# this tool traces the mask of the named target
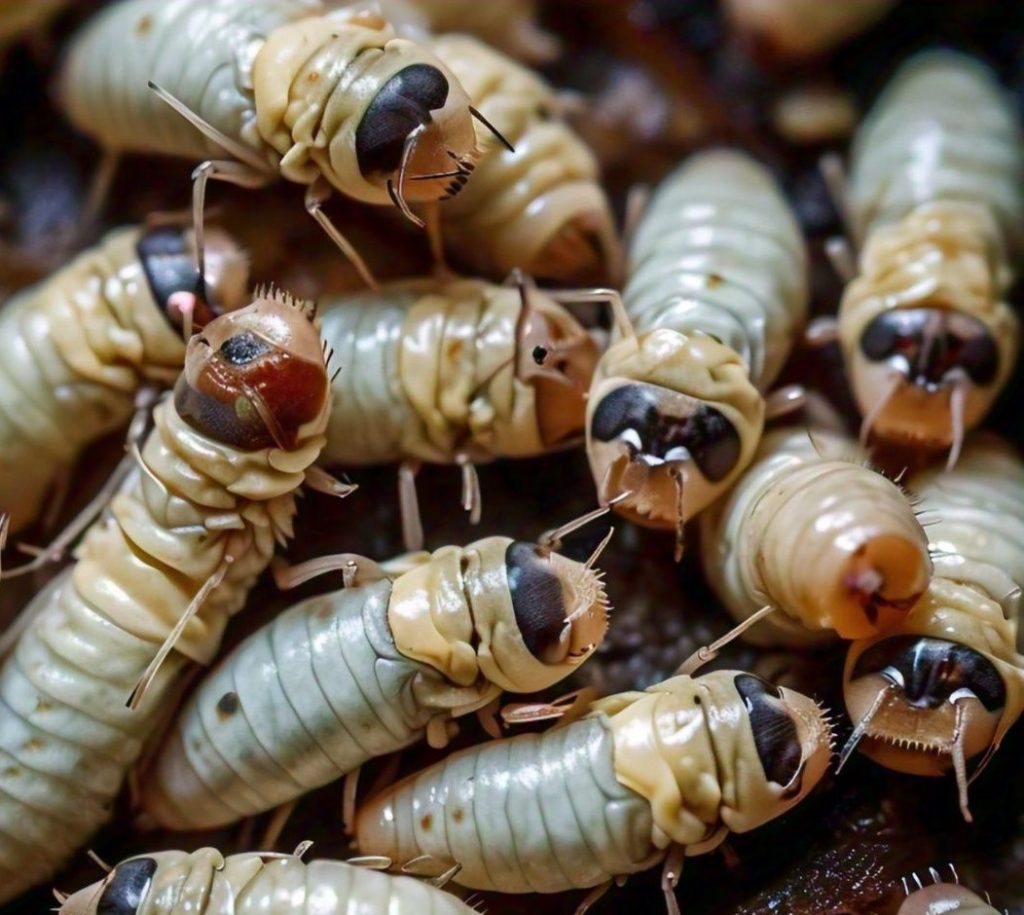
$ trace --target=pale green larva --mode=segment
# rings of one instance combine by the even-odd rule
[[[854,138],[847,208],[852,230],[861,248],[857,276],[846,287],[838,317],[838,332],[853,390],[864,417],[864,433],[906,441],[927,449],[948,448],[954,464],[966,431],[981,422],[1010,375],[1019,347],[1018,319],[1006,298],[1015,274],[1013,264],[1024,250],[1024,147],[1017,115],[993,73],[981,62],[959,53],[943,51],[922,53],[901,67]]]
[[[189,698],[143,784],[143,807],[163,826],[176,829],[207,829],[276,807],[355,770],[372,758],[398,751],[426,737],[436,746],[447,742],[451,718],[478,710],[506,691],[525,693],[546,689],[572,673],[601,643],[607,624],[607,603],[596,570],[533,544],[491,536],[462,548],[448,547],[419,557],[413,568],[399,575],[303,601],[245,640]]]
[[[161,851],[126,859],[113,868],[105,879],[66,897],[60,894],[59,915],[246,915],[257,911],[263,915],[476,915],[476,910],[449,893],[411,877],[388,875],[334,860],[302,861],[303,846],[292,855],[254,852],[226,855],[210,847],[191,852]]]
[[[780,371],[808,309],[807,254],[796,220],[771,175],[757,162],[737,151],[716,150],[694,156],[660,184],[632,240],[623,301],[634,331],[613,345],[600,360],[588,399],[587,444],[592,471],[602,502],[629,491],[615,509],[640,524],[676,530],[728,489],[753,456],[762,431],[765,408],[763,396]]]
[[[918,494],[926,514],[936,576],[922,598],[892,631],[852,643],[844,674],[845,701],[856,728],[845,752],[859,746],[867,755],[890,768],[921,775],[941,775],[953,767],[959,783],[961,807],[968,818],[966,761],[975,755],[993,753],[1024,709],[1024,657],[1021,653],[1019,620],[1024,571],[1024,464],[1008,446],[993,437],[981,436],[968,443],[958,464],[952,471],[927,471],[910,478],[907,485]]]
[[[359,812],[356,841],[362,854],[387,856],[395,868],[427,854],[439,870],[459,866],[453,881],[468,887],[512,893],[549,892],[595,887],[649,868],[667,858],[670,863],[663,885],[671,911],[678,912],[673,892],[682,851],[691,856],[717,847],[731,831],[753,830],[799,803],[815,786],[828,767],[830,734],[823,712],[810,698],[737,671],[717,671],[696,677],[677,676],[642,692],[623,693],[593,703],[587,716],[550,731],[493,741],[458,753],[370,799]]]
[[[189,662],[209,663],[216,654],[227,619],[242,607],[248,592],[273,555],[275,544],[290,537],[297,490],[322,448],[330,403],[321,341],[305,309],[275,295],[258,297],[252,305],[215,319],[189,341],[184,370],[173,395],[154,410],[155,428],[137,455],[139,465],[111,502],[108,515],[92,525],[77,552],[77,562],[34,598],[25,612],[29,623],[0,672],[0,898],[5,901],[52,873],[110,817],[121,783],[164,713]]]
[[[746,632],[746,638],[762,644],[795,646],[815,644],[835,636],[861,639],[892,627],[907,613],[927,587],[931,574],[928,539],[900,486],[862,464],[857,443],[837,434],[791,428],[775,431],[765,437],[754,460],[728,496],[701,516],[701,551],[705,575],[731,614],[740,622],[770,605],[776,610]]]
[[[71,42],[61,84],[61,100],[71,122],[112,154],[140,152],[209,160],[197,169],[193,205],[201,215],[207,180],[216,179],[255,188],[282,177],[308,186],[307,209],[360,268],[362,262],[320,208],[332,188],[361,201],[379,204],[395,203],[412,219],[409,203],[439,200],[459,192],[478,155],[471,103],[452,73],[432,54],[414,42],[398,38],[389,23],[367,7],[342,8],[317,0],[125,0],[100,11]]]
[[[53,483],[70,469],[85,446],[129,421],[138,391],[147,384],[166,388],[178,378],[186,354],[183,333],[243,304],[249,270],[245,257],[230,238],[217,232],[209,235],[205,283],[198,282],[192,233],[166,227],[150,229],[124,228],[109,233],[102,242],[44,280],[7,301],[0,313],[0,509],[9,512],[13,533],[35,519]],[[174,306],[183,293],[192,307],[188,318]]]

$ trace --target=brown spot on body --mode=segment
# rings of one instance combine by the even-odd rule
[[[464,348],[464,342],[460,339],[451,340],[447,345],[446,350],[447,357],[450,359],[454,359],[460,356]]]
[[[17,766],[9,766],[4,769],[2,773],[4,778],[11,778],[19,776],[22,772],[21,768]]]
[[[152,29],[153,22],[151,16],[146,15],[139,20],[136,27],[137,34],[141,36],[147,35]]]
[[[432,825],[433,819],[432,815],[428,813],[421,818],[420,825],[424,831],[429,831]]]
[[[706,284],[708,288],[716,288],[722,285],[725,281],[723,277],[716,273],[708,273],[706,280]]]
[[[31,737],[23,744],[23,748],[30,751],[42,749],[46,744],[44,739],[37,737]]]
[[[218,716],[221,720],[225,720],[234,714],[238,709],[240,704],[238,694],[230,690],[222,696],[218,702],[216,708]]]
[[[320,73],[317,71],[311,71],[307,78],[309,82],[313,83],[317,82],[320,78]]]
[[[460,823],[464,818],[464,814],[462,810],[457,808],[452,811],[452,817],[455,823]]]

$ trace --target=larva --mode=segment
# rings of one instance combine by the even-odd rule
[[[598,166],[594,154],[558,114],[560,103],[554,89],[533,72],[469,35],[443,35],[427,42],[427,46],[451,69],[483,116],[515,147],[496,151],[479,162],[470,184],[439,211],[443,240],[456,259],[484,275],[503,277],[516,267],[545,280],[588,282],[614,274],[619,260],[619,245],[607,196],[599,182]],[[476,4],[477,8],[498,12],[499,7]]]
[[[649,868],[669,856],[665,888],[671,911],[676,911],[673,887],[678,877],[678,852],[694,855],[717,847],[730,831],[746,832],[782,814],[803,799],[825,772],[829,758],[829,729],[820,707],[801,694],[771,686],[751,674],[719,670],[697,677],[677,676],[641,692],[623,693],[598,701],[584,718],[543,733],[497,740],[455,754],[368,801],[358,816],[357,843],[362,853],[386,856],[396,866],[428,854],[441,869],[459,864],[454,880],[464,886],[511,893],[552,892],[591,887]]]
[[[848,712],[856,727],[844,753],[848,755],[857,746],[870,757],[889,768],[921,775],[941,775],[954,766],[961,792],[961,806],[968,817],[965,761],[980,753],[992,754],[1024,708],[1024,658],[1018,648],[1021,587],[1024,583],[1024,465],[1009,448],[994,438],[980,437],[969,444],[956,468],[947,472],[928,471],[910,478],[909,485],[935,520],[928,528],[936,573],[926,594],[891,632],[852,643],[844,670],[844,694]]]
[[[392,876],[334,860],[302,861],[303,845],[293,855],[253,852],[225,856],[214,848],[202,848],[194,852],[162,851],[123,860],[103,880],[62,899],[58,915],[205,915],[239,915],[257,911],[265,915],[384,915],[474,915],[475,911],[456,897],[425,882],[406,876]]]
[[[69,470],[86,445],[129,421],[137,392],[145,385],[169,386],[178,378],[184,358],[183,315],[175,305],[182,294],[195,306],[191,319],[200,326],[222,311],[234,310],[244,303],[248,274],[246,258],[230,238],[218,232],[209,235],[205,282],[199,284],[192,233],[167,227],[151,229],[125,228],[112,231],[101,242],[46,279],[12,298],[0,311],[0,507],[10,513],[13,532],[33,521],[54,481]]]
[[[126,0],[99,13],[72,42],[61,82],[62,103],[71,122],[110,153],[146,152],[209,160],[197,169],[194,202],[200,215],[207,179],[220,179],[251,188],[266,185],[280,176],[309,187],[306,207],[358,266],[362,263],[320,208],[333,188],[364,203],[394,203],[413,219],[407,203],[433,201],[459,192],[478,152],[468,97],[444,64],[418,44],[395,37],[392,26],[372,12],[335,9],[314,0]],[[158,86],[160,95],[147,88],[147,82]],[[230,161],[212,161],[228,153]]]
[[[425,15],[429,26],[434,32],[451,32],[470,33],[502,52],[532,64],[544,63],[554,58],[560,50],[558,39],[538,26],[536,19],[536,0],[507,0],[501,4],[481,3],[474,0],[406,0],[410,5]]]
[[[761,644],[797,646],[816,643],[835,634],[848,639],[868,637],[894,626],[925,591],[931,576],[928,540],[907,498],[896,484],[856,461],[857,445],[836,434],[785,428],[766,435],[754,460],[731,492],[701,516],[701,553],[705,576],[731,614],[741,622],[768,604],[776,610],[745,633],[748,639]]]
[[[251,636],[190,696],[142,789],[144,808],[163,826],[176,829],[208,829],[275,807],[356,770],[371,758],[399,751],[427,736],[435,746],[445,743],[451,718],[483,708],[506,690],[523,694],[546,689],[570,674],[602,642],[608,610],[599,576],[588,567],[532,544],[491,536],[463,548],[451,546],[421,557],[417,566],[401,575],[305,600]]]
[[[765,409],[763,395],[783,365],[808,306],[806,251],[795,219],[767,170],[741,152],[719,150],[694,156],[660,185],[634,235],[623,300],[634,330],[606,351],[595,373],[587,407],[587,448],[601,501],[630,492],[615,508],[638,524],[680,530],[683,523],[728,489],[751,459],[762,431]]]
[[[108,818],[122,780],[156,725],[188,662],[209,663],[216,653],[224,627],[271,558],[275,542],[290,537],[296,491],[322,447],[329,409],[328,380],[319,338],[304,309],[276,294],[259,296],[252,305],[216,319],[189,341],[184,370],[171,398],[154,410],[155,427],[138,456],[139,466],[112,501],[108,516],[92,525],[77,552],[78,562],[38,595],[26,611],[31,622],[0,672],[0,902],[48,876]]]
[[[896,915],[942,915],[953,912],[957,915],[1004,915],[993,907],[990,900],[984,900],[975,893],[956,883],[939,882],[939,874],[931,867],[930,870],[936,882],[928,886],[924,886],[916,875],[911,876],[919,887],[915,892],[909,892]],[[904,878],[904,888],[909,891],[908,881]]]
[[[725,11],[733,28],[763,42],[774,52],[786,58],[805,58],[823,54],[869,28],[895,6],[898,0],[844,0],[840,3],[823,3],[818,0],[725,0]]]
[[[914,58],[897,73],[857,133],[853,147],[847,208],[855,237],[862,246],[858,275],[846,286],[838,315],[838,333],[853,390],[864,417],[864,431],[930,448],[950,448],[954,463],[965,432],[982,420],[1010,374],[1018,352],[1019,322],[1005,298],[1014,275],[1011,259],[1024,250],[1024,150],[1016,115],[990,70],[974,59],[952,52],[928,52]]]

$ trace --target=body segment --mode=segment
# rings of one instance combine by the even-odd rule
[[[211,234],[206,282],[199,288],[190,233],[168,228],[155,230],[121,229],[112,232],[96,247],[78,256],[71,264],[7,302],[0,314],[0,508],[10,513],[13,532],[34,520],[54,479],[71,468],[84,446],[129,421],[138,391],[143,385],[168,386],[178,377],[185,355],[181,316],[171,304],[175,293],[199,295],[194,321],[204,323],[221,311],[240,307],[248,273],[243,255],[226,236]]]
[[[731,614],[740,622],[768,604],[777,610],[745,633],[754,642],[779,645],[815,644],[836,635],[846,638],[862,638],[895,625],[925,591],[932,572],[927,539],[911,504],[897,485],[857,461],[857,445],[841,436],[789,428],[766,436],[753,462],[729,495],[701,517],[701,542],[704,573]]]
[[[113,499],[108,516],[92,525],[78,550],[76,564],[38,594],[26,612],[31,621],[0,672],[0,755],[5,761],[0,776],[0,898],[7,899],[51,873],[107,819],[125,774],[137,757],[189,661],[211,662],[228,617],[240,609],[249,590],[270,560],[276,542],[290,536],[296,489],[321,448],[329,403],[319,339],[304,313],[278,299],[261,299],[248,308],[217,319],[191,340],[173,400],[165,400],[154,412],[155,427],[140,452],[140,465]],[[287,441],[277,448],[266,424]],[[165,648],[171,649],[162,664],[152,666]],[[299,381],[305,393],[300,398],[292,387]]]
[[[549,686],[566,676],[599,645],[606,627],[606,603],[598,577],[587,568],[531,545],[494,536],[462,548],[442,548],[402,575],[304,601],[249,638],[201,685],[186,704],[144,786],[144,805],[157,822],[173,828],[209,828],[274,807],[355,770],[372,758],[394,752],[422,739],[432,721],[444,740],[451,718],[480,709],[503,691],[532,692]]]
[[[898,72],[858,132],[853,148],[849,202],[853,230],[861,247],[858,276],[846,287],[839,313],[839,337],[853,388],[868,431],[928,448],[952,447],[954,459],[966,430],[980,423],[1008,378],[1018,351],[1019,321],[1006,300],[1024,240],[1024,162],[1017,119],[994,76],[984,65],[960,53],[929,52],[912,59]]]

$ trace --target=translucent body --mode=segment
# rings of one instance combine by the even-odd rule
[[[535,73],[468,35],[446,35],[430,40],[427,46],[452,70],[481,114],[514,146],[514,151],[496,147],[480,162],[465,190],[441,209],[442,236],[456,258],[488,277],[502,278],[515,268],[545,279],[584,282],[614,274],[620,252],[610,205],[600,182],[597,162],[590,150],[558,113],[561,103],[554,89]],[[475,9],[501,11],[502,27],[508,29],[505,7],[476,3]],[[479,142],[494,145],[483,131]]]
[[[229,616],[240,609],[250,588],[271,559],[276,541],[290,537],[296,489],[321,448],[329,405],[322,361],[320,413],[299,432],[294,448],[241,451],[200,432],[182,419],[173,401],[163,401],[154,412],[155,427],[141,450],[141,465],[112,500],[109,514],[90,528],[77,552],[77,563],[37,595],[25,612],[31,621],[0,672],[0,899],[6,900],[50,874],[108,818],[124,777],[174,694],[180,674],[189,661],[211,662]],[[181,616],[218,572],[222,576],[190,619],[136,709],[128,708],[128,699]],[[227,328],[260,326],[267,310],[296,315],[288,306],[263,303],[211,322],[202,338],[214,341]],[[186,355],[186,372],[199,371],[215,357],[197,336]],[[319,340],[300,314],[306,348],[319,358]]]
[[[395,578],[302,601],[245,641],[190,697],[144,784],[144,807],[162,825],[179,829],[210,828],[274,807],[353,771],[372,758],[396,752],[422,739],[430,722],[441,727],[441,744],[451,717],[474,711],[497,697],[503,689],[527,693],[548,687],[572,672],[600,643],[606,625],[604,597],[597,576],[582,566],[551,553],[543,565],[565,589],[556,598],[532,597],[531,616],[561,624],[569,614],[575,617],[567,648],[542,663],[527,646],[509,588],[515,573],[506,569],[507,538],[491,537],[462,548],[448,547],[421,558],[415,569]],[[414,623],[417,608],[430,606],[429,615]]]
[[[1024,156],[1017,118],[992,73],[975,59],[949,52],[929,52],[912,59],[896,75],[859,130],[853,146],[849,201],[854,233],[862,246],[858,276],[846,287],[839,314],[840,340],[858,404],[880,435],[934,447],[947,446],[957,438],[951,395],[957,386],[963,389],[962,426],[969,429],[982,419],[1009,376],[1019,348],[1018,318],[1005,300],[1014,276],[1012,264],[1024,244]],[[969,352],[951,356],[948,370],[933,378],[929,367],[897,348],[878,356],[864,350],[870,325],[890,312],[912,318],[915,309],[938,320],[959,321],[974,346],[984,341],[993,351],[972,367]]]
[[[798,802],[823,774],[828,760],[828,733],[820,710],[807,698],[785,690],[778,701],[795,720],[802,763],[800,773],[788,788],[769,781],[761,767],[748,718],[734,682],[735,672],[723,671],[693,679],[679,676],[640,693],[625,693],[595,703],[587,717],[541,735],[531,734],[495,741],[453,755],[370,800],[360,812],[356,839],[362,853],[388,855],[396,866],[428,853],[441,868],[457,862],[461,867],[454,879],[465,886],[515,893],[552,892],[595,886],[613,877],[643,871],[659,861],[673,842],[685,846],[691,855],[717,846],[729,830],[746,831],[771,819]]]
[[[154,81],[223,133],[251,149],[272,170],[293,181],[310,185],[320,174],[346,195],[371,203],[391,203],[384,177],[399,166],[397,161],[380,170],[360,168],[358,134],[364,116],[390,79],[406,68],[422,64],[438,72],[446,86],[443,104],[429,113],[430,126],[410,160],[410,176],[452,168],[446,149],[470,159],[475,152],[475,137],[465,95],[443,64],[416,44],[395,37],[391,26],[375,15],[355,16],[344,8],[330,13],[326,4],[287,0],[129,0],[101,11],[72,42],[60,87],[65,111],[74,125],[111,151],[160,153],[193,159],[224,158],[226,152],[206,138],[146,86]],[[434,200],[444,195],[447,181],[408,181],[403,189],[408,200]]]
[[[946,915],[951,912],[960,915],[1000,915],[999,911],[969,890],[956,884],[943,883],[925,887],[909,895],[900,908],[897,915]]]
[[[13,297],[0,311],[0,508],[11,514],[11,530],[17,531],[36,517],[50,487],[62,472],[68,472],[85,445],[126,423],[133,412],[136,392],[146,383],[166,388],[178,377],[186,352],[181,330],[170,321],[164,304],[156,299],[138,250],[140,229],[115,229],[100,243],[45,280]],[[229,308],[238,307],[246,278],[241,255],[231,247],[227,275],[208,276],[210,290]]]
[[[334,403],[324,460],[330,463],[352,465],[392,462],[407,458],[447,464],[463,454],[476,462],[540,454],[583,433],[585,396],[596,359],[596,347],[571,315],[540,292],[531,289],[529,327],[522,328],[523,310],[518,290],[472,280],[414,282],[386,288],[382,293],[321,302],[322,334],[345,370],[333,384]],[[562,380],[541,377],[524,341],[529,338],[542,345],[574,340]]]
[[[792,645],[814,644],[834,634],[847,638],[861,638],[891,628],[910,609],[927,586],[931,572],[927,538],[914,513],[914,509],[897,485],[857,461],[856,443],[837,435],[790,428],[772,433],[763,440],[755,460],[726,499],[715,505],[701,517],[701,542],[704,573],[731,614],[740,622],[769,603],[778,609],[744,635],[759,644]]]
[[[743,154],[726,149],[696,155],[661,183],[638,227],[631,246],[624,303],[638,337],[621,339],[602,356],[588,400],[588,455],[601,498],[607,500],[628,490],[633,494],[616,504],[616,511],[647,526],[676,528],[728,489],[752,458],[763,427],[764,394],[781,369],[808,308],[806,251],[793,215],[767,170]],[[597,431],[604,402],[618,388],[629,385],[647,390],[651,418],[664,428],[655,434],[639,430],[640,447],[625,448],[623,437],[604,439]],[[700,464],[698,450],[702,444],[714,448],[722,439],[700,441],[700,430],[684,426],[707,412],[734,441],[734,452],[712,473]],[[682,475],[681,488],[673,483],[672,474]],[[665,455],[656,452],[659,437]]]
[[[426,883],[406,876],[395,877],[330,860],[315,860],[307,863],[294,856],[252,852],[225,856],[213,848],[202,848],[193,852],[163,851],[123,861],[105,880],[76,892],[56,910],[62,915],[103,915],[106,911],[126,911],[111,908],[115,903],[133,907],[133,915],[244,915],[256,912],[266,915],[361,915],[380,912],[389,915],[470,915],[474,910],[455,897]],[[123,874],[134,867],[137,882],[127,880]],[[137,896],[136,886],[141,883],[141,894]]]

